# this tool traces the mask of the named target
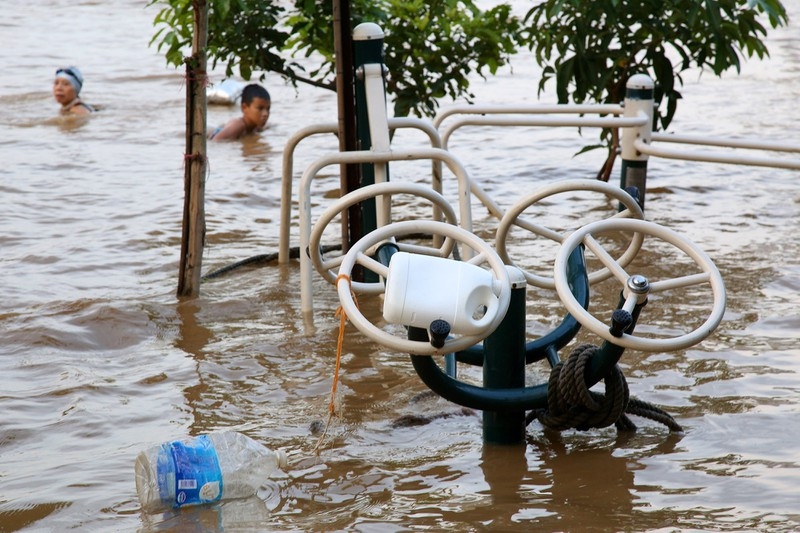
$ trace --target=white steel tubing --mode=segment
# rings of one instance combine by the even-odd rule
[[[428,160],[439,160],[445,163],[458,180],[458,201],[460,208],[460,226],[468,231],[472,231],[472,224],[470,200],[470,180],[466,171],[460,161],[452,154],[444,150],[435,148],[423,148],[414,150],[392,150],[381,153],[369,151],[338,152],[319,158],[306,169],[301,179],[299,191],[299,198],[301,295],[301,311],[305,314],[313,313],[312,282],[312,269],[311,261],[305,251],[310,243],[311,219],[310,189],[313,179],[322,168],[333,164],[364,163],[384,163],[392,161]]]
[[[653,132],[651,138],[655,141],[686,144],[752,149],[757,150],[800,153],[800,145],[796,144],[784,144],[779,142],[755,140],[756,139],[734,139],[712,138],[693,135],[662,133]]]
[[[378,152],[384,152],[390,150],[390,136],[383,76],[383,65],[374,63],[363,65],[365,95],[370,136],[370,150]],[[388,224],[391,218],[390,207],[390,198],[381,196],[375,199],[377,225],[380,227]],[[388,181],[388,169],[386,163],[374,164],[374,183],[383,183]]]
[[[338,133],[338,123],[322,123],[304,128],[298,131],[289,138],[283,152],[283,162],[281,188],[281,200],[279,236],[279,263],[288,263],[290,252],[290,237],[293,165],[293,159],[295,150],[300,141],[312,135],[326,133]],[[393,130],[403,128],[418,129],[428,135],[432,148],[442,148],[441,139],[438,132],[429,121],[408,117],[398,117],[388,119],[389,128]],[[441,170],[436,168],[436,162],[434,161],[432,184],[434,190],[441,192],[442,188],[441,179]],[[434,212],[436,220],[440,219],[441,213]]]
[[[482,116],[473,116],[460,118],[450,125],[442,135],[442,148],[447,149],[450,136],[458,129],[465,126],[551,126],[604,127],[639,127],[648,124],[648,118],[643,115],[635,117],[622,118],[618,117],[583,117],[571,118],[549,117]],[[533,113],[533,109],[540,113],[584,113],[588,112],[623,113],[623,107],[611,105],[583,106],[553,106],[536,106],[514,107],[506,108],[521,113]],[[493,215],[499,219],[503,217],[503,210],[476,181],[471,180],[471,191]],[[482,110],[487,113],[501,113],[502,106],[476,106],[477,110]],[[558,107],[564,108],[557,112]],[[507,111],[511,115],[514,111]],[[473,114],[480,113],[476,110]]]
[[[704,162],[711,162],[777,168],[800,170],[800,161],[788,159],[783,160],[772,157],[739,155],[716,152],[693,152],[677,149],[673,149],[657,147],[637,139],[634,143],[635,148],[641,153],[662,158],[669,159],[686,160]]]
[[[281,200],[280,219],[279,252],[278,263],[287,263],[289,259],[289,235],[291,208],[293,163],[294,151],[300,141],[314,134],[329,133],[334,133],[338,131],[338,123],[321,123],[300,129],[289,138],[283,151],[283,160],[281,188]]]
[[[550,116],[534,117],[502,116],[470,116],[458,119],[448,126],[442,136],[443,147],[447,149],[450,136],[456,130],[467,125],[474,126],[518,126],[573,127],[589,127],[612,128],[639,127],[648,123],[644,116],[630,117],[554,117]]]
[[[624,113],[622,106],[615,104],[539,104],[517,105],[486,105],[460,104],[445,108],[433,119],[434,126],[438,129],[446,118],[454,115],[495,114],[562,114],[566,113],[577,114],[586,114],[591,113],[620,115]]]

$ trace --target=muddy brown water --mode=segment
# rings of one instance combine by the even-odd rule
[[[314,278],[316,312],[311,323],[300,313],[298,264],[250,266],[203,284],[200,298],[180,302],[175,296],[183,198],[184,88],[181,73],[168,68],[149,43],[155,11],[131,0],[112,3],[12,0],[4,8],[2,36],[4,63],[0,94],[0,267],[4,278],[0,320],[0,531],[560,531],[793,531],[800,528],[800,377],[800,241],[798,172],[752,167],[652,160],[646,215],[700,244],[719,267],[728,289],[728,310],[718,330],[700,345],[670,353],[625,352],[621,364],[633,395],[664,407],[686,428],[685,435],[671,435],[661,425],[638,419],[639,431],[621,436],[611,429],[553,434],[532,423],[522,447],[484,446],[479,415],[430,397],[405,356],[380,347],[348,326],[336,418],[319,456],[314,426],[326,417],[338,331],[336,292],[319,275]],[[306,88],[296,90],[267,75],[274,106],[269,128],[260,138],[209,146],[205,272],[259,254],[277,252],[282,148],[290,135],[304,125],[337,120],[334,95]],[[135,456],[143,447],[177,437],[230,426],[290,455],[289,472],[265,484],[255,499],[147,516],[140,511],[132,476]],[[800,91],[800,3],[790,0],[791,25],[769,35],[770,60],[744,62],[741,76],[688,73],[673,132],[796,142]],[[599,155],[572,156],[595,137],[595,131],[476,128],[454,134],[449,146],[503,208],[550,180],[594,176]],[[477,101],[488,103],[553,102],[552,94],[537,100],[538,71],[524,55],[514,67],[474,86]],[[103,108],[88,121],[60,120],[49,89],[56,66],[78,64],[85,74],[84,99]],[[530,338],[550,330],[564,311],[552,293],[530,289],[528,316]],[[667,329],[676,314],[692,321],[703,307],[666,299],[647,325]],[[513,253],[532,267],[546,268],[554,250],[515,236]],[[338,145],[332,136],[305,140],[296,153],[295,172]],[[551,203],[544,217],[550,224],[596,205],[568,199]],[[337,195],[338,178],[331,169],[317,183],[316,213]],[[427,165],[393,166],[391,175],[425,181]],[[496,224],[478,205],[473,213],[478,231],[490,238]],[[237,115],[235,109],[217,105],[209,110],[210,126]],[[420,136],[406,131],[395,138],[396,145],[421,145]],[[547,369],[536,367],[527,375],[531,384],[546,380]],[[403,417],[430,417],[428,424],[393,424]],[[643,260],[669,271],[656,253]],[[579,341],[598,342],[590,333],[582,332]],[[365,312],[377,313],[377,304],[365,302]]]

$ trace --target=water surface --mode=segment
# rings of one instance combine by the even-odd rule
[[[0,172],[0,265],[5,281],[0,313],[0,531],[320,531],[496,530],[635,531],[793,531],[800,527],[797,486],[800,481],[799,428],[800,248],[797,237],[800,203],[796,172],[712,164],[650,161],[647,218],[677,230],[703,247],[719,267],[728,288],[728,310],[718,332],[698,346],[672,353],[626,352],[621,363],[633,395],[664,407],[687,429],[681,436],[643,419],[636,434],[619,435],[612,429],[553,434],[532,423],[524,447],[483,446],[480,415],[419,394],[426,390],[404,355],[390,352],[347,327],[338,412],[319,456],[311,424],[326,418],[338,329],[336,293],[317,275],[313,325],[300,312],[298,263],[250,267],[205,283],[198,299],[180,301],[175,297],[183,202],[184,78],[148,46],[155,11],[131,0],[113,3],[8,0],[1,25],[6,58],[0,92],[2,168]],[[207,244],[203,261],[206,272],[255,255],[277,252],[282,148],[298,127],[337,120],[335,95],[315,89],[294,89],[270,74],[265,80],[274,100],[269,130],[257,138],[209,146],[210,174],[206,188]],[[139,509],[133,478],[134,457],[144,447],[173,438],[231,426],[291,455],[289,472],[265,485],[257,498],[176,513],[145,515]],[[795,141],[800,93],[800,39],[794,18],[789,27],[770,33],[771,60],[745,62],[741,76],[688,73],[673,132]],[[581,146],[595,140],[596,131],[477,128],[453,135],[450,147],[504,209],[549,180],[593,177],[600,154],[572,157]],[[523,55],[512,68],[474,86],[477,101],[488,103],[553,102],[552,94],[537,100],[538,71]],[[60,119],[49,89],[56,66],[78,64],[86,77],[83,97],[103,110],[85,122]],[[545,333],[564,312],[552,292],[529,290],[530,337]],[[332,135],[305,140],[296,153],[295,172],[339,146]],[[313,207],[318,213],[338,192],[337,168],[319,179]],[[514,252],[534,266],[546,265],[553,253],[521,238]],[[563,200],[552,204],[548,222],[595,205]],[[392,177],[425,181],[428,165],[393,166]],[[430,415],[430,424],[398,428],[391,423],[405,414]],[[476,206],[477,230],[490,239],[497,222]],[[238,114],[232,107],[211,107],[208,124],[217,125]],[[405,131],[394,139],[397,146],[421,146],[423,136]],[[527,379],[535,384],[546,379],[547,368],[534,368]],[[668,327],[666,312],[653,315],[652,327]],[[791,16],[800,16],[800,3],[786,1]],[[590,334],[581,332],[580,341],[599,342]],[[667,302],[663,309],[679,309],[683,302]]]

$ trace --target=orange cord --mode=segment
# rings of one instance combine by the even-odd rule
[[[321,444],[326,435],[332,419],[336,414],[335,405],[335,397],[338,385],[344,335],[347,317],[343,307],[340,305],[336,311],[335,316],[339,316],[340,320],[339,331],[337,342],[337,349],[334,373],[331,392],[328,409],[328,419],[324,430],[315,448],[318,454]],[[339,274],[336,279],[336,287],[341,279],[345,279],[350,286],[351,280],[349,276],[345,274]],[[358,308],[358,302],[351,288],[350,292]]]

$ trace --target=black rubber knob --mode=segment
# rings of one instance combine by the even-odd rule
[[[429,328],[430,332],[430,344],[436,348],[442,348],[450,333],[451,327],[447,321],[441,319],[437,319],[432,321]]]
[[[627,311],[623,309],[617,309],[612,313],[611,324],[609,331],[614,337],[621,337],[624,332],[629,328],[633,321],[632,315]]]

